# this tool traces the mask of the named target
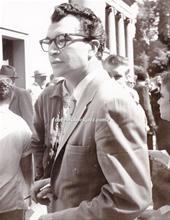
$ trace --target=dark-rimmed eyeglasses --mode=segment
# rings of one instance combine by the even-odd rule
[[[65,34],[60,34],[56,36],[56,37],[52,39],[48,38],[43,39],[39,41],[42,49],[44,52],[48,52],[49,50],[50,45],[54,42],[54,43],[56,47],[56,48],[60,50],[64,48],[67,44],[72,43],[76,41],[87,41],[87,42],[92,40],[93,39],[86,36],[79,34],[63,33]],[[79,38],[72,38],[75,37],[74,36]]]

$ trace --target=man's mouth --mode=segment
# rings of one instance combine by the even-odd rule
[[[54,59],[56,60],[51,61],[51,64],[60,64],[64,62],[59,59]]]

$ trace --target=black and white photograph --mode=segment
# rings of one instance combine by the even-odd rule
[[[0,220],[170,220],[170,215],[170,0],[0,0]]]

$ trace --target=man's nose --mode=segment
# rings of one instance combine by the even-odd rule
[[[49,47],[49,55],[51,56],[57,54],[59,54],[61,52],[59,48],[56,46],[54,42],[53,41]]]

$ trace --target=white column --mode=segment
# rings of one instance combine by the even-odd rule
[[[132,20],[133,19],[126,19],[127,36],[127,54],[129,61],[129,63],[132,74],[134,74],[134,50],[133,46],[134,30],[134,24]]]
[[[109,7],[108,10],[109,15],[108,16],[108,31],[109,45],[110,53],[113,54],[117,54],[117,50],[116,43],[117,45],[116,38],[116,22],[115,17],[116,11],[113,7]]]
[[[1,65],[3,64],[3,50],[2,37],[2,33],[0,28],[0,67],[1,69]]]
[[[3,51],[2,38],[2,31],[0,28],[0,69],[3,61]],[[2,27],[2,8],[3,4],[2,6],[2,1],[0,0],[0,27]]]
[[[123,14],[119,13],[118,13],[117,17],[118,15],[118,54],[122,56],[126,56],[125,40],[125,29],[124,22],[124,18]]]

